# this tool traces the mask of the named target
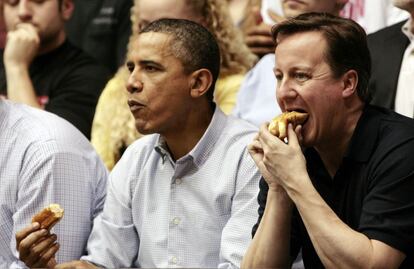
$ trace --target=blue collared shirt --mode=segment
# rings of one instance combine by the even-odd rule
[[[197,145],[186,155],[174,162],[160,135],[151,135],[141,138],[129,147],[110,175],[107,197],[102,214],[95,220],[93,230],[87,246],[89,255],[82,258],[99,265],[112,268],[133,267],[157,268],[162,267],[220,267],[224,268],[239,267],[242,258],[251,239],[250,231],[257,218],[257,205],[258,183],[260,175],[246,147],[251,141],[257,130],[254,126],[233,117],[226,116],[217,108],[210,125]]]

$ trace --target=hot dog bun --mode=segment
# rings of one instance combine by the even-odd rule
[[[59,204],[50,204],[49,206],[43,209],[37,214],[32,218],[32,223],[37,221],[40,225],[41,230],[42,229],[46,229],[50,230],[58,221],[60,221],[63,216],[64,212],[64,211],[60,206]]]
[[[271,122],[268,127],[269,132],[274,135],[283,140],[287,135],[287,127],[289,123],[292,123],[294,128],[298,125],[303,124],[306,120],[308,118],[308,114],[306,113],[299,112],[295,111],[290,111],[292,112],[285,112],[278,116],[274,118]]]

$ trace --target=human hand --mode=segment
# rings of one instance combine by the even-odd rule
[[[56,269],[92,269],[99,268],[91,263],[84,261],[76,260],[78,261],[74,261],[57,265],[55,268]]]
[[[288,142],[287,144],[270,133],[266,124],[261,126],[256,143],[260,144],[262,152],[262,168],[258,166],[260,171],[264,170],[266,173],[262,174],[269,186],[269,189],[278,189],[281,185],[289,194],[289,190],[299,188],[304,177],[308,177],[306,166],[306,161],[302,153],[300,142],[302,140],[301,129],[299,124],[294,132],[292,124],[288,124]]]
[[[264,154],[262,145],[260,141],[259,140],[259,134],[257,134],[253,140],[248,146],[248,151],[262,175],[267,182],[270,180],[271,175],[264,164],[263,160],[264,158]]]
[[[263,177],[269,186],[270,190],[281,190],[284,192],[283,188],[280,185],[277,178],[274,178],[272,174],[267,168],[264,162],[265,154],[263,148],[262,142],[260,140],[260,133],[258,133],[253,140],[248,146],[248,149],[249,153],[254,161],[260,172]],[[264,123],[263,125],[267,130],[268,126],[268,123]]]
[[[253,7],[252,10],[256,24],[246,30],[245,42],[252,52],[260,57],[261,57],[269,53],[274,53],[275,45],[273,39],[271,35],[271,31],[272,25],[267,24],[263,22],[263,19],[260,13],[259,7]],[[268,9],[268,13],[271,19],[276,23],[282,21],[284,18],[278,15],[272,11]]]
[[[55,234],[50,234],[48,230],[44,229],[40,229],[40,223],[35,222],[19,231],[16,234],[16,248],[19,252],[19,259],[25,263],[27,267],[34,268],[52,268],[56,265],[55,254],[59,249],[59,245],[56,241],[57,237]]]
[[[6,42],[4,53],[4,63],[6,67],[9,66],[9,67],[14,66],[28,68],[36,55],[38,51],[40,44],[40,38],[36,29],[32,24],[26,23],[21,23],[17,25],[16,29],[8,32]]]

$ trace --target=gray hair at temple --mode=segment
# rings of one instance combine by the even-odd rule
[[[335,77],[339,77],[349,70],[355,70],[358,75],[357,93],[361,100],[365,102],[369,102],[371,98],[368,88],[368,84],[371,73],[371,62],[369,50],[367,44],[366,34],[363,28],[355,22],[349,19],[339,17],[326,13],[305,13],[292,18],[275,25],[272,29],[272,35],[277,47],[278,36],[288,36],[296,33],[314,31],[320,32],[324,36],[327,43],[326,60],[332,70]]]
[[[181,19],[161,19],[150,23],[140,31],[140,34],[144,33],[153,32],[162,33],[170,35],[173,39],[171,43],[171,51],[175,57],[181,61],[186,73],[190,73],[203,68],[208,70],[212,73],[213,80],[212,84],[207,93],[208,99],[213,103],[214,87],[220,71],[220,51],[217,42],[212,34],[203,26],[192,21]]]

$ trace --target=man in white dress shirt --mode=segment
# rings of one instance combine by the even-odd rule
[[[129,57],[127,64],[130,74],[127,85],[129,106],[136,120],[136,127],[141,134],[148,134],[129,147],[111,173],[103,213],[97,217],[87,247],[88,254],[79,261],[60,265],[56,268],[93,268],[97,266],[113,268],[129,267],[160,268],[172,267],[223,268],[237,268],[251,239],[251,229],[257,217],[256,199],[260,175],[247,151],[247,146],[257,130],[254,126],[233,117],[226,116],[213,102],[214,85],[219,73],[220,60],[219,49],[214,37],[203,27],[191,21],[172,19],[164,19],[153,22],[144,28],[134,44],[134,52]],[[46,246],[44,252],[54,251]]]

